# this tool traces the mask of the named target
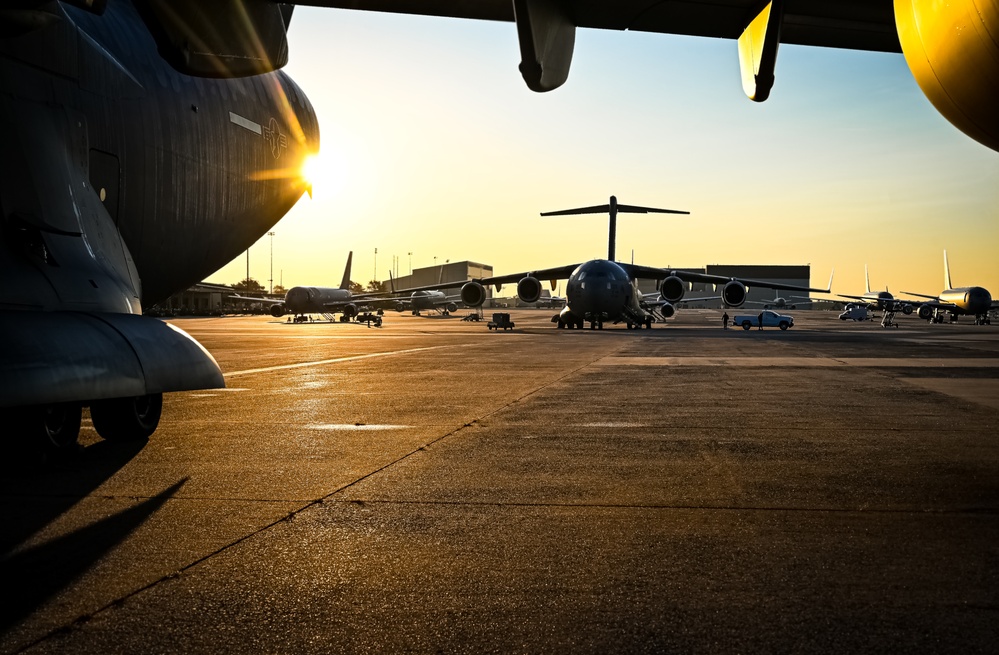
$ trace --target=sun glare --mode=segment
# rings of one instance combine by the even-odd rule
[[[325,194],[334,194],[343,186],[346,170],[341,159],[326,152],[309,154],[305,159],[301,168],[301,175],[312,190]]]

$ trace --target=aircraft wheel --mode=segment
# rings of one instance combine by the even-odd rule
[[[94,426],[101,437],[110,441],[125,441],[145,439],[152,435],[158,425],[162,409],[162,393],[133,397],[104,400],[91,403],[91,415]]]
[[[71,452],[76,448],[81,422],[82,406],[74,403],[58,403],[56,404],[25,408],[17,411],[16,423],[25,435],[44,450],[44,454],[59,454]]]

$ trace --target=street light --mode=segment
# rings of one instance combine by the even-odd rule
[[[274,230],[267,233],[270,237],[270,278],[269,282],[270,286],[270,290],[269,292],[272,296],[273,292],[273,238],[275,234]]]
[[[412,274],[412,252],[408,252],[409,260],[409,271],[410,277]]]

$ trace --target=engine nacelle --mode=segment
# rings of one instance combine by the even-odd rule
[[[534,303],[541,297],[542,285],[539,280],[531,276],[526,276],[517,283],[517,295],[522,302],[529,303]]]
[[[401,302],[397,302],[394,306],[395,311],[402,313],[405,309],[405,304]]]
[[[918,310],[918,318],[925,320],[931,320],[933,316],[933,308],[927,305],[921,305]]]
[[[672,304],[666,303],[660,307],[659,311],[661,315],[665,318],[670,318],[674,316],[676,312],[675,308]]]
[[[738,281],[732,280],[725,284],[722,289],[722,298],[725,305],[732,307],[741,307],[745,302],[747,295],[747,290],[745,285]]]
[[[941,114],[956,127],[972,138],[994,150],[999,150],[999,95],[995,91],[999,73],[999,59],[995,39],[999,31],[999,2],[977,0],[894,0],[895,21],[902,50],[909,68],[924,94]]]
[[[902,311],[904,315],[911,315],[913,312],[913,306],[909,304],[906,304],[902,305],[901,310]]]
[[[269,312],[273,317],[278,318],[284,316],[285,312],[285,306],[282,304],[275,304],[270,307]]]
[[[486,290],[479,282],[471,281],[465,284],[461,287],[460,294],[461,300],[464,305],[468,307],[480,307],[484,302],[486,298]]]
[[[664,279],[660,285],[660,295],[663,300],[670,303],[677,303],[682,299],[686,289],[686,284],[679,278],[675,276],[671,276]]]
[[[343,315],[351,318],[357,315],[358,311],[358,306],[352,303],[348,303],[342,307],[342,311]]]
[[[458,311],[458,307],[456,303],[450,302],[445,305],[445,307],[446,311],[450,313],[454,313]]]

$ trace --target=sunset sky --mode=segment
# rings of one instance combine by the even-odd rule
[[[947,248],[955,285],[983,285],[999,297],[999,155],[965,136],[941,117],[923,96],[901,56],[781,45],[771,99],[758,105],[742,95],[735,41],[579,29],[568,83],[545,95],[528,91],[517,69],[519,54],[514,24],[322,9],[296,8],[289,35],[290,62],[286,69],[309,96],[319,116],[323,157],[328,173],[273,229],[274,284],[337,286],[348,251],[354,250],[353,280],[364,283],[376,276],[385,279],[396,255],[399,270],[467,259],[492,265],[497,275],[606,257],[606,216],[540,217],[538,212],[606,203],[612,193],[622,203],[688,210],[691,216],[620,215],[617,258],[655,266],[702,266],[706,264],[812,264],[812,284],[823,287],[835,266],[834,291],[862,293],[865,262],[874,287],[936,294],[943,288],[942,251]],[[250,275],[266,286],[270,275],[270,239],[266,236],[250,250]],[[246,276],[245,254],[208,279],[233,284]]]

